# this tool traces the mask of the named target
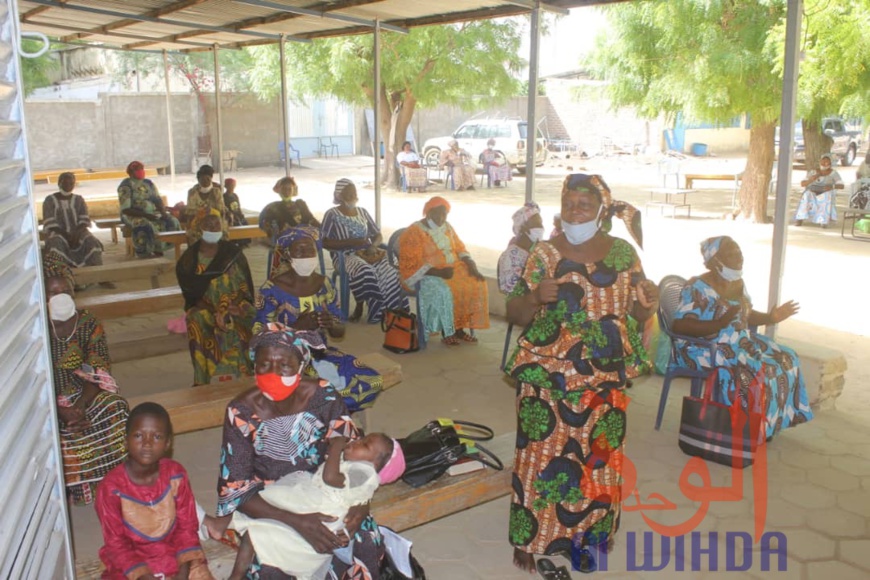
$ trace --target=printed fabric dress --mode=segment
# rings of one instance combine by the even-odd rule
[[[843,182],[837,171],[833,170],[826,176],[819,176],[804,190],[794,220],[806,220],[813,224],[826,225],[831,221],[837,221],[838,217],[835,204],[836,189],[829,189]],[[816,193],[812,190],[824,188],[829,190],[822,193]]]
[[[453,149],[449,148],[442,152],[439,163],[441,167],[448,167],[453,183],[453,189],[460,189],[473,188],[475,180],[475,167],[468,153],[463,150],[456,152]]]
[[[421,160],[417,153],[413,151],[407,152],[402,151],[397,154],[396,159],[405,181],[404,183],[405,189],[412,188],[417,188],[425,190],[428,185],[428,170],[420,166]],[[400,164],[404,162],[407,163],[416,163],[419,167],[411,167]]]
[[[397,270],[389,262],[385,253],[375,264],[371,264],[357,255],[354,250],[343,250],[346,271],[351,291],[358,302],[365,302],[368,309],[368,323],[380,322],[386,309],[409,310],[409,301],[400,284]],[[357,216],[346,216],[336,207],[327,211],[324,216],[321,229],[322,238],[339,240],[372,239],[380,235],[380,231],[369,213],[364,208],[357,208]],[[334,267],[337,268],[337,251],[331,253]]]
[[[510,294],[513,290],[522,275],[530,253],[516,244],[513,238],[507,248],[501,255],[499,259],[497,268],[499,289],[503,294]]]
[[[419,284],[418,296],[420,303],[422,322],[429,333],[442,332],[446,336],[451,336],[460,328],[483,329],[489,327],[488,293],[486,283],[471,276],[462,258],[470,255],[449,223],[434,229],[419,221],[409,226],[399,239],[399,268],[403,285],[413,289]],[[453,277],[448,280],[427,275],[428,270],[441,267],[454,267]]]
[[[312,351],[312,365],[318,376],[329,381],[341,395],[349,411],[353,413],[372,406],[383,388],[383,378],[376,370],[363,364],[355,357],[328,346],[324,351]],[[277,322],[292,327],[299,316],[306,312],[328,312],[340,320],[341,314],[335,290],[328,278],[324,278],[323,285],[314,296],[299,297],[287,292],[269,280],[261,287],[256,300],[256,317],[253,331],[255,335],[268,322]],[[324,333],[324,343],[328,339]]]
[[[190,562],[189,580],[212,580],[198,536],[199,527],[194,497],[186,471],[179,463],[164,457],[159,463],[158,478],[152,486],[137,485],[128,477],[125,464],[119,465],[106,476],[97,493],[96,509],[105,543],[98,553],[106,568],[101,578],[108,580],[125,580],[149,573],[169,578],[177,574],[180,564]]]
[[[229,225],[233,227],[248,225],[247,219],[240,206],[240,200],[238,194],[234,193],[225,193],[223,197],[225,205],[227,209],[229,218]]]
[[[223,233],[228,234],[227,212],[221,188],[218,184],[212,183],[212,189],[202,195],[199,184],[189,189],[184,214],[187,220],[186,228],[188,239],[191,243],[201,238],[202,234],[201,225],[201,220],[208,215],[211,210],[217,210],[220,214]]]
[[[194,371],[194,385],[200,385],[230,380],[252,375],[252,365],[248,355],[248,344],[252,336],[251,329],[256,313],[254,302],[254,288],[248,264],[243,252],[234,244],[221,239],[217,254],[210,258],[201,257],[199,250],[201,242],[197,242],[185,251],[176,266],[176,274],[185,299],[186,321],[190,353]],[[226,316],[230,305],[237,305],[241,310],[241,315],[231,317],[225,329],[219,328],[215,321],[215,313]],[[200,300],[204,301],[207,308],[195,307]]]
[[[132,217],[122,214],[125,209],[140,209],[149,214],[157,214],[157,209],[162,204],[156,187],[150,179],[136,180],[126,177],[118,187],[121,215],[123,223],[131,228],[134,251],[137,257],[148,257],[155,253],[164,253],[172,249],[174,245],[157,240],[157,232],[178,231],[182,229],[178,220],[170,215],[160,217],[153,220],[141,217]]]
[[[512,170],[510,165],[501,153],[490,149],[486,149],[481,153],[480,160],[488,177],[488,183],[490,186],[495,185],[499,185],[504,181],[512,181]],[[498,165],[493,164],[498,162]]]
[[[506,367],[518,383],[517,404],[518,423],[515,464],[512,481],[513,495],[509,524],[509,542],[526,553],[551,555],[563,551],[570,552],[573,545],[597,545],[613,537],[619,527],[627,400],[624,392],[625,382],[650,368],[636,322],[628,315],[636,296],[635,286],[645,277],[639,260],[631,244],[617,238],[607,256],[597,263],[576,263],[562,257],[556,248],[546,241],[535,244],[525,271],[511,297],[522,296],[534,291],[544,278],[563,279],[556,302],[541,307],[518,341],[518,347]]]
[[[718,387],[714,393],[718,401],[730,404],[736,386],[744,402],[750,387],[759,375],[763,376],[766,405],[766,436],[771,438],[782,429],[809,421],[813,417],[798,357],[794,350],[776,343],[763,335],[750,332],[747,324],[752,302],[744,287],[744,298],[740,301],[724,299],[708,284],[700,278],[691,278],[682,290],[680,305],[675,313],[675,319],[689,318],[705,321],[716,319],[732,306],[738,305],[742,307],[739,315],[713,339],[717,345],[714,361],[708,349],[679,340],[674,341],[679,357],[677,364],[692,369],[718,367]]]
[[[329,438],[340,435],[355,440],[359,435],[338,392],[325,381],[321,380],[321,386],[310,399],[307,410],[299,413],[263,420],[243,402],[235,400],[228,405],[223,431],[220,471],[218,483],[218,517],[231,514],[260,491],[285,475],[300,471],[314,472],[323,461]],[[379,564],[384,552],[383,540],[373,518],[368,516],[353,539],[353,564],[347,565],[335,556],[332,561],[332,572],[338,580],[359,580],[379,577]],[[278,568],[262,565],[255,559],[247,576],[256,580],[293,580]]]
[[[84,230],[76,246],[72,247],[65,236],[77,231],[82,226],[89,227],[91,223],[84,197],[75,194],[65,195],[57,192],[45,198],[43,205],[43,229],[48,235],[45,244],[45,252],[56,252],[68,266],[74,268],[86,266],[102,265],[102,255],[103,247],[100,241],[87,230]]]
[[[108,472],[123,462],[126,456],[125,430],[129,404],[120,396],[101,389],[86,410],[86,417],[90,424],[85,430],[76,432],[60,426],[60,436],[65,482],[68,495],[74,503],[80,505],[92,503],[96,496],[97,485]],[[74,373],[85,364],[110,373],[111,368],[106,336],[102,326],[88,310],[80,310],[78,323],[74,332],[68,339],[60,338],[50,332],[50,344],[56,397],[65,402],[75,403],[83,393],[84,381]]]

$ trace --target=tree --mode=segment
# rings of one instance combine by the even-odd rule
[[[47,86],[51,84],[51,73],[59,68],[59,62],[55,54],[50,51],[36,58],[27,58],[23,57],[20,59],[22,80],[25,96],[30,95],[35,89]],[[22,49],[26,52],[31,54],[41,49],[43,45],[42,41],[27,38],[21,40]]]
[[[768,34],[785,16],[784,0],[670,0],[619,4],[606,9],[613,30],[600,39],[591,60],[593,69],[599,77],[610,81],[610,92],[615,106],[635,106],[642,115],[653,117],[663,113],[672,117],[680,111],[688,119],[722,123],[747,112],[751,118],[749,154],[739,195],[739,214],[758,222],[766,220],[767,194],[774,157],[774,137],[781,99],[781,77],[776,70],[782,50]]]
[[[381,35],[381,87],[373,87],[373,35],[351,36],[317,40],[309,44],[287,44],[288,81],[295,98],[330,95],[350,104],[373,107],[375,89],[380,92],[380,132],[385,144],[383,181],[396,184],[395,155],[400,149],[417,106],[429,107],[441,104],[454,104],[471,111],[478,103],[502,100],[518,92],[519,85],[515,77],[524,64],[518,55],[522,29],[522,19],[502,19],[467,22],[458,24],[414,28],[406,35],[383,31]],[[280,92],[280,78],[277,46],[251,48],[254,65],[251,75],[251,87],[262,96],[272,96]]]

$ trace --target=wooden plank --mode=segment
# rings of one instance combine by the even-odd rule
[[[174,264],[171,260],[164,258],[152,258],[148,259],[83,267],[72,269],[77,284],[90,284],[107,281],[123,281],[150,278],[152,288],[159,288],[159,275],[170,269]]]
[[[120,219],[120,205],[118,196],[115,192],[109,195],[91,196],[84,197],[87,205],[89,217],[93,220],[105,218]],[[35,209],[38,217],[42,218],[42,200],[35,201]],[[164,206],[168,207],[167,195],[161,195]]]
[[[736,182],[740,174],[686,174],[684,175],[686,182],[686,188],[691,189],[693,186],[694,181],[729,181]]]
[[[183,310],[183,300],[180,287],[172,287],[83,298],[78,301],[79,308],[90,310],[97,318],[102,320],[155,312],[172,309]]]
[[[230,227],[228,233],[228,238],[231,240],[239,240],[261,238],[267,237],[266,232],[261,229],[258,225],[249,225],[245,226],[238,226]]]
[[[158,232],[157,236],[159,240],[166,243],[170,243],[174,245],[174,255],[176,263],[179,260],[182,254],[181,246],[187,244],[187,235],[185,231],[170,231],[168,232]]]
[[[221,426],[227,405],[234,397],[255,385],[253,377],[246,377],[238,380],[183,389],[178,389],[129,399],[131,408],[137,404],[148,401],[158,402],[168,410],[173,423],[173,427],[176,434],[184,433]],[[361,362],[379,371],[383,377],[385,391],[402,381],[402,372],[400,364],[379,353],[370,353],[358,357]]]
[[[147,358],[188,351],[189,346],[188,339],[186,334],[169,333],[164,327],[150,329],[109,334],[108,337],[112,363],[116,363]]]
[[[233,240],[239,240],[261,238],[267,237],[266,232],[260,229],[258,225],[249,225],[230,227],[228,231],[228,239]],[[175,251],[175,258],[177,262],[182,254],[182,246],[188,244],[187,231],[170,231],[168,232],[159,232],[158,237],[162,242],[173,244]]]

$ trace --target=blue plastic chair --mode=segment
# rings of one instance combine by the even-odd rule
[[[413,291],[404,290],[407,296],[415,298],[418,333],[418,341],[420,349],[425,349],[427,345],[428,334],[422,320],[419,296],[419,282],[415,287]],[[401,228],[393,233],[390,237],[387,246],[388,259],[391,265],[398,268],[399,253],[398,248],[399,240],[407,228]]]
[[[659,308],[657,313],[660,329],[671,339],[671,350],[662,388],[655,425],[656,430],[660,429],[671,383],[674,378],[682,377],[691,379],[691,390],[692,396],[701,396],[705,382],[711,372],[715,373],[716,369],[691,369],[677,364],[677,350],[674,340],[680,339],[706,349],[710,352],[710,361],[714,360],[716,346],[713,341],[700,338],[675,334],[671,329],[671,325],[674,319],[674,315],[680,303],[680,295],[687,282],[684,278],[674,275],[664,276],[659,285]]]
[[[278,145],[279,157],[282,164],[285,162],[286,157],[289,152],[291,160],[291,167],[292,165],[292,158],[295,156],[297,160],[297,165],[301,167],[301,158],[299,150],[295,149],[292,145],[292,143],[288,143],[287,149],[283,140],[280,140]]]

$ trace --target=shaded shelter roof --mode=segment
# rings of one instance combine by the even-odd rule
[[[534,6],[533,0],[439,0],[328,0],[324,1],[296,0],[17,0],[22,30],[42,33],[66,42],[89,44],[125,50],[147,50],[194,51],[209,50],[215,43],[222,48],[233,48],[277,42],[283,33],[291,41],[370,32],[371,28],[364,22],[379,19],[383,25],[405,28],[525,14]],[[541,7],[559,10],[620,2],[626,0],[547,0],[541,2]],[[288,13],[285,9],[301,9],[304,13]]]

